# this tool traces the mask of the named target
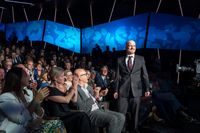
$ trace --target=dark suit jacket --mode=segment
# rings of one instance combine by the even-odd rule
[[[99,73],[98,72],[95,78],[96,87],[97,86],[102,88],[106,88],[110,85],[110,81],[107,75],[105,78],[106,81],[105,82]]]
[[[108,92],[106,96],[104,97],[103,98],[104,101],[112,100],[113,98],[113,94],[115,91],[114,90],[113,81],[110,80],[109,76],[106,76],[105,78],[105,82],[99,73],[98,72],[95,78],[95,83],[97,87],[101,87],[103,89],[108,88]]]
[[[119,58],[117,64],[117,75],[116,86],[116,90],[118,93],[120,97],[129,97],[130,88],[132,90],[133,96],[134,97],[138,97],[142,96],[142,90],[144,87],[145,91],[148,91],[149,89],[149,82],[148,75],[145,64],[145,61],[143,57],[138,55],[135,55],[134,61],[134,65],[131,71],[127,68],[125,60],[126,58],[126,56]]]

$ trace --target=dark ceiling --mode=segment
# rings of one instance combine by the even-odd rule
[[[0,7],[6,8],[3,11],[2,22],[7,23],[13,22],[12,13],[12,5],[14,9],[15,22],[26,21],[26,18],[24,13],[23,6],[26,11],[29,21],[33,20],[37,20],[40,12],[41,6],[43,9],[40,20],[54,20],[54,15],[55,5],[57,5],[57,9],[56,22],[71,25],[73,25],[67,12],[67,7],[68,7],[74,26],[82,28],[91,26],[93,21],[93,25],[97,25],[97,24],[109,22],[109,18],[111,17],[111,21],[114,20],[134,15],[134,8],[135,6],[135,15],[147,12],[156,12],[160,1],[161,3],[159,8],[158,13],[166,13],[180,16],[182,15],[180,10],[179,1],[180,1],[183,13],[183,16],[195,18],[200,18],[200,0],[136,0],[136,6],[135,4],[135,0],[14,0],[20,2],[30,2],[34,5],[21,4],[19,3],[5,2],[8,0],[0,0]],[[92,14],[93,18],[91,22],[90,3],[92,3]],[[113,7],[114,7],[113,13],[111,16],[111,12]],[[115,1],[116,1],[115,5],[113,6]]]

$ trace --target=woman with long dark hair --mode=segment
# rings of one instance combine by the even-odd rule
[[[60,121],[54,120],[56,121],[49,121],[45,122],[42,118],[44,114],[44,111],[40,105],[44,98],[49,95],[49,91],[48,88],[46,88],[42,89],[35,94],[34,99],[30,102],[27,101],[25,95],[28,95],[25,89],[23,89],[29,85],[29,78],[30,78],[27,73],[21,68],[17,67],[10,70],[9,70],[7,74],[6,74],[4,87],[1,95],[0,96],[0,130],[2,130],[6,132],[7,133],[26,133],[35,131],[36,132],[40,133],[45,132],[46,129],[45,124],[47,123],[51,124],[51,125],[52,130],[55,130],[55,128],[52,128],[54,125],[60,126],[61,129],[64,129],[61,124]],[[56,131],[52,132],[56,133]],[[64,130],[63,133],[65,132]]]

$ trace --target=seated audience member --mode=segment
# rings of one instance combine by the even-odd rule
[[[173,118],[177,118],[181,120],[185,123],[199,123],[197,120],[190,116],[186,113],[185,108],[178,100],[172,92],[172,83],[170,79],[168,74],[163,72],[161,73],[160,73],[156,80],[153,81],[152,86],[153,90],[152,94],[152,98],[153,102],[156,106],[159,113],[166,121],[171,122],[175,119]]]
[[[12,59],[9,57],[7,57],[4,62],[4,69],[6,74],[12,67],[14,65],[12,63]]]
[[[125,120],[125,116],[123,114],[105,109],[102,108],[97,102],[95,98],[99,96],[95,95],[94,94],[92,88],[93,87],[88,86],[88,78],[85,70],[83,69],[76,69],[74,73],[74,75],[78,76],[79,79],[78,92],[77,104],[80,110],[84,110],[88,115],[89,116],[93,126],[102,127],[106,127],[106,132],[109,133],[121,133],[122,129],[124,125]]]
[[[94,70],[94,65],[93,67],[92,61],[88,60],[87,64],[86,65],[86,69],[89,70]]]
[[[50,68],[57,67],[57,64],[55,60],[51,59],[50,62]]]
[[[89,77],[88,75],[88,85],[92,86],[92,87],[96,86],[95,82],[96,72],[95,70],[91,70],[90,75]]]
[[[19,63],[18,62],[17,60],[15,51],[12,51],[11,55],[12,61],[13,66],[14,65]]]
[[[73,72],[72,74],[71,70],[65,70],[64,72],[65,80],[65,84],[67,88],[68,91],[70,88],[71,88],[73,79]]]
[[[44,104],[50,116],[53,116],[60,117],[60,118],[64,123],[68,133],[91,133],[91,125],[90,120],[87,115],[87,114],[81,111],[75,111],[71,110],[72,108],[73,103],[76,103],[77,99],[77,87],[78,81],[76,77],[73,78],[73,81],[72,86],[68,91],[64,84],[65,80],[64,71],[62,68],[58,67],[53,67],[49,73],[51,84],[48,88],[50,89],[50,93],[47,99]]]
[[[35,81],[34,78],[34,62],[32,58],[28,57],[27,56],[25,67],[26,65],[26,70],[29,75],[30,79],[29,80],[30,82],[34,82]]]
[[[4,80],[5,72],[3,68],[0,68],[0,95],[3,89],[4,84]]]
[[[103,66],[102,68],[101,66],[100,73],[97,73],[95,80],[96,85],[102,88],[108,88],[110,84],[108,73],[108,67],[107,66]]]
[[[19,47],[17,47],[16,50],[16,55],[17,63],[19,64],[23,62],[23,58],[20,51]]]
[[[5,59],[4,55],[3,50],[0,50],[0,66],[2,69],[4,60]]]
[[[44,73],[43,70],[42,64],[38,63],[37,63],[35,68],[34,69],[34,73],[33,71],[34,75],[34,81],[38,81],[37,82],[39,85],[40,78],[43,73]]]
[[[96,85],[93,78],[93,82],[95,83],[91,84],[90,80],[91,82],[91,74],[89,70],[85,70],[86,72],[87,77],[88,79],[88,83],[87,84],[93,88],[94,94],[98,94],[94,96],[97,96],[95,97],[98,102],[100,102],[100,103],[104,108],[108,108],[108,105],[105,103],[101,101],[103,101],[103,97],[107,95],[108,91],[108,89],[104,88],[105,89],[101,89],[104,87],[100,88],[102,87]]]
[[[66,61],[65,63],[64,61],[64,66],[65,70],[67,70],[71,71],[72,70],[72,66],[70,62],[71,61]]]
[[[42,91],[37,92],[33,99],[30,101],[27,100],[25,95],[27,95],[26,90],[24,90],[25,87],[29,85],[29,78],[28,74],[21,68],[17,67],[8,71],[8,72],[5,78],[5,83],[3,91],[1,95],[0,96],[0,130],[4,131],[7,133],[21,133],[36,132],[40,133],[45,132],[49,132],[49,129],[51,129],[51,132],[56,133],[59,131],[63,133],[67,133],[61,121],[57,120],[48,121],[44,121],[42,118],[44,114],[44,110],[41,108],[40,104],[43,100],[49,93],[48,89],[47,88],[40,90]]]
[[[48,78],[48,73],[44,73],[40,76],[40,80],[37,88],[40,89],[41,88],[48,87],[50,84],[50,82]]]
[[[79,61],[78,62],[78,67],[80,68],[84,68],[85,70],[87,63],[87,58],[85,56],[81,56]]]
[[[113,87],[112,84],[111,79],[108,74],[109,71],[107,66],[103,66],[100,68],[100,72],[96,74],[95,83],[97,87],[101,87],[101,90],[99,91],[103,90],[107,90],[108,92],[108,93],[105,97],[104,96],[102,100],[106,108],[109,108],[109,105],[110,101],[114,99],[113,93],[114,95],[114,89],[111,87]]]

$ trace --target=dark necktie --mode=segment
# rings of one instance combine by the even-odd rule
[[[104,84],[107,88],[107,81],[105,76],[104,80]]]
[[[128,68],[131,72],[133,66],[132,57],[130,55],[128,58],[128,62],[127,66],[128,64]]]

